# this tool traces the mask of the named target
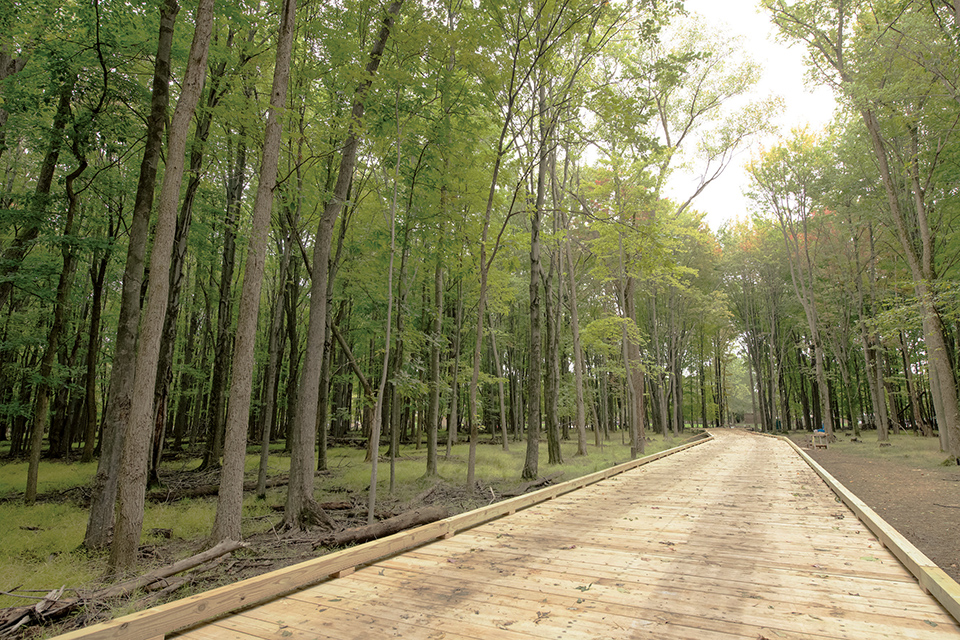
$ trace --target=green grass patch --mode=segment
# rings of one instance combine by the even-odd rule
[[[77,549],[83,540],[87,518],[87,511],[71,503],[39,503],[29,508],[19,502],[0,503],[0,567],[0,590],[7,591],[17,588],[51,590],[64,586],[71,588],[82,588],[90,584],[103,574],[106,566],[101,558],[93,557]],[[29,605],[27,600],[0,595],[0,607]]]
[[[50,461],[42,460],[39,466],[38,473],[38,494],[44,494],[62,491],[81,486],[85,486],[90,484],[96,472],[97,462],[86,463],[59,461]],[[8,499],[14,496],[23,494],[25,490],[28,467],[28,461],[14,461],[0,463],[0,498]]]
[[[884,446],[878,441],[876,431],[862,431],[860,438],[861,442],[851,442],[853,431],[837,432],[837,440],[829,445],[829,450],[867,460],[882,460],[899,463],[916,469],[933,470],[941,468],[946,455],[940,448],[939,438],[935,437],[926,437],[905,431],[889,435],[888,446]],[[798,442],[809,443],[811,436],[807,433],[791,436]]]

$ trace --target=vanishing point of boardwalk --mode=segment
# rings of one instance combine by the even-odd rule
[[[590,638],[791,639],[808,638],[959,638],[960,627],[935,600],[920,589],[916,580],[784,441],[744,433],[717,431],[713,440],[514,514],[359,569],[348,576],[326,582],[181,634],[181,638],[287,639],[312,638]]]

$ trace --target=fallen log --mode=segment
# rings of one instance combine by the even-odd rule
[[[329,502],[319,503],[318,507],[326,511],[350,510],[356,507],[351,501],[333,501]],[[286,509],[286,505],[271,505],[271,510],[278,512],[282,512]]]
[[[154,570],[142,576],[74,597],[61,600],[64,588],[49,592],[37,605],[9,608],[0,610],[0,637],[11,636],[21,628],[29,624],[40,624],[64,617],[87,605],[100,603],[113,598],[129,595],[140,589],[145,589],[157,583],[165,593],[173,589],[173,585],[182,586],[187,580],[175,580],[170,584],[166,583],[167,578],[202,565],[246,546],[245,542],[225,541],[208,550],[166,566]]]
[[[146,494],[146,499],[152,502],[172,502],[189,498],[204,497],[215,495],[219,492],[220,484],[216,483],[174,490],[170,489],[163,489],[151,491]],[[271,488],[285,485],[290,481],[286,475],[267,479],[266,487]],[[243,488],[245,492],[257,490],[257,481],[249,481],[244,483]]]
[[[65,587],[51,591],[34,606],[10,608],[9,614],[0,616],[0,636],[7,636],[12,635],[20,628],[26,625],[32,620],[42,620],[45,613],[55,606],[59,604]]]
[[[563,475],[563,471],[559,471],[547,476],[523,483],[513,489],[503,493],[501,497],[506,498],[520,496],[535,488],[539,488],[552,483]]]
[[[247,546],[245,543],[227,540],[207,550],[169,565],[157,569],[137,578],[94,592],[91,599],[102,600],[129,594],[138,589],[146,587],[151,584],[188,570]]]
[[[354,543],[359,543],[381,538],[410,528],[443,519],[448,516],[448,510],[444,507],[433,506],[412,510],[391,518],[372,524],[348,529],[332,534],[326,535],[313,543],[313,548],[339,546]]]

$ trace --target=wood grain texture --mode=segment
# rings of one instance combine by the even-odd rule
[[[183,628],[192,627],[235,611],[268,601],[338,575],[355,567],[420,546],[438,539],[447,539],[457,533],[612,477],[709,441],[706,437],[653,455],[623,463],[582,477],[435,522],[275,571],[103,623],[58,636],[58,640],[140,640],[144,638],[163,637]]]
[[[553,493],[552,500],[531,505],[510,516],[474,524],[451,537],[390,556],[341,579],[324,582],[176,636],[182,640],[208,638],[266,639],[333,638],[581,638],[798,639],[959,638],[960,626],[887,548],[900,540],[884,529],[882,542],[840,499],[787,442],[740,432],[718,431],[714,440],[595,483],[579,491]],[[957,584],[927,567],[925,588],[932,592],[953,590]]]

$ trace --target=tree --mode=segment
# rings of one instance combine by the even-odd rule
[[[811,349],[815,364],[815,373],[824,429],[828,438],[833,438],[833,407],[825,367],[825,357],[816,297],[816,253],[820,247],[817,214],[817,199],[822,191],[822,169],[826,164],[821,145],[809,134],[797,132],[792,139],[770,150],[749,168],[751,179],[757,190],[752,196],[763,209],[773,214],[778,222],[786,250],[794,290],[803,308],[807,321]]]
[[[270,105],[267,118],[258,187],[253,207],[253,218],[240,303],[231,377],[224,446],[224,462],[219,489],[216,516],[211,537],[213,543],[241,539],[241,520],[244,470],[247,438],[247,427],[253,383],[254,351],[269,228],[277,178],[282,129],[281,113],[286,103],[294,35],[297,0],[285,0],[282,8]]]
[[[905,12],[884,3],[875,6],[844,0],[822,3],[769,0],[765,3],[784,35],[806,43],[819,78],[837,88],[848,100],[866,128],[887,200],[887,224],[894,232],[912,276],[915,295],[920,304],[931,387],[943,447],[952,459],[960,462],[960,404],[946,337],[936,302],[936,224],[931,218],[943,212],[932,206],[926,190],[943,160],[943,138],[956,135],[955,103],[946,111],[937,95],[930,90],[941,80],[915,66],[897,43],[898,37],[888,26],[919,17],[915,12]]]
[[[115,574],[135,564],[142,525],[147,473],[147,456],[151,440],[153,421],[153,405],[159,349],[169,287],[168,272],[176,222],[177,203],[182,179],[189,126],[202,89],[213,19],[213,0],[201,0],[196,12],[194,36],[180,95],[170,125],[167,159],[158,207],[157,222],[150,265],[149,292],[138,339],[136,362],[129,420],[123,440],[120,461],[117,521],[111,546],[110,567]]]
[[[367,96],[380,63],[395,20],[400,10],[403,0],[394,0],[388,7],[365,69],[366,75],[358,85],[354,93],[350,120],[333,191],[325,206],[315,238],[310,296],[310,312],[303,366],[297,394],[297,403],[291,432],[292,446],[290,481],[284,515],[285,524],[290,527],[306,525],[319,515],[319,508],[313,498],[314,467],[312,459],[316,437],[316,418],[320,371],[327,318],[326,287],[333,227],[344,205],[352,179],[360,143],[361,127]]]
[[[153,204],[157,171],[161,153],[169,94],[171,55],[175,20],[180,7],[175,0],[167,0],[161,8],[157,53],[155,59],[152,92],[143,153],[129,234],[111,376],[106,410],[103,419],[101,453],[93,485],[91,509],[83,545],[89,549],[99,549],[107,546],[113,524],[121,453],[130,415],[132,387],[136,362],[136,343],[140,314],[140,297],[149,228],[150,215]]]

